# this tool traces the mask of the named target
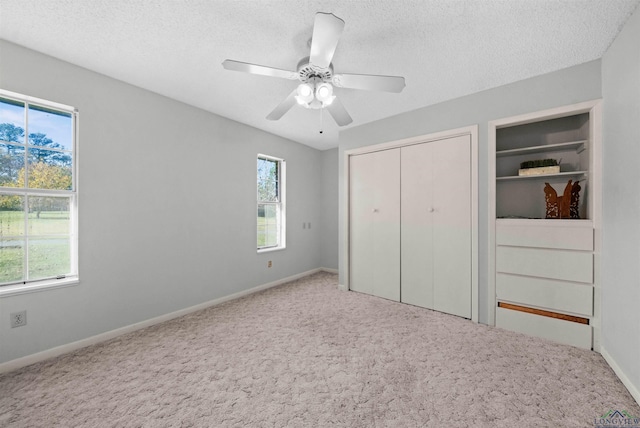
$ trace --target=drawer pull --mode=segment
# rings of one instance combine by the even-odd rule
[[[584,324],[589,325],[589,319],[570,315],[563,314],[555,312],[538,309],[531,308],[523,306],[506,303],[502,302],[498,302],[498,307],[505,309],[509,309],[543,316]]]

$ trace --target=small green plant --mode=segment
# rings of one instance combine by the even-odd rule
[[[558,164],[557,160],[553,159],[542,159],[544,160],[540,160],[526,161],[521,163],[520,166],[521,169],[525,169],[543,167],[553,166],[557,166]]]

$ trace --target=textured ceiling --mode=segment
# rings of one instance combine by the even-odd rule
[[[321,149],[336,147],[338,143],[338,127],[326,112],[322,126],[320,112],[296,106],[277,122],[266,120],[266,115],[296,87],[294,81],[223,70],[221,62],[229,59],[294,70],[299,60],[309,54],[308,42],[311,37],[315,12],[330,12],[347,22],[332,62],[336,73],[398,75],[406,77],[406,87],[400,95],[338,88],[334,91],[354,119],[350,127],[519,80],[600,58],[640,1],[636,0],[372,0],[365,1],[269,0],[0,0],[0,38],[10,41],[280,136]]]

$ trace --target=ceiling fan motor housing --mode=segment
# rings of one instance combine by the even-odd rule
[[[297,66],[299,80],[304,83],[314,83],[318,81],[314,79],[319,79],[323,82],[331,82],[333,75],[333,67],[331,63],[328,68],[320,67],[316,66],[310,63],[308,56],[300,60]]]

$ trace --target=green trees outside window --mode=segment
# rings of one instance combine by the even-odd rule
[[[279,247],[283,246],[283,232],[282,221],[283,217],[282,213],[283,209],[282,190],[283,164],[283,160],[262,156],[258,156],[257,163],[257,248],[261,249]]]
[[[75,203],[74,166],[74,124],[75,116],[72,110],[63,110],[32,103],[19,97],[0,97],[0,285],[4,285],[48,278],[57,278],[75,273],[73,248],[74,234],[73,216]]]

